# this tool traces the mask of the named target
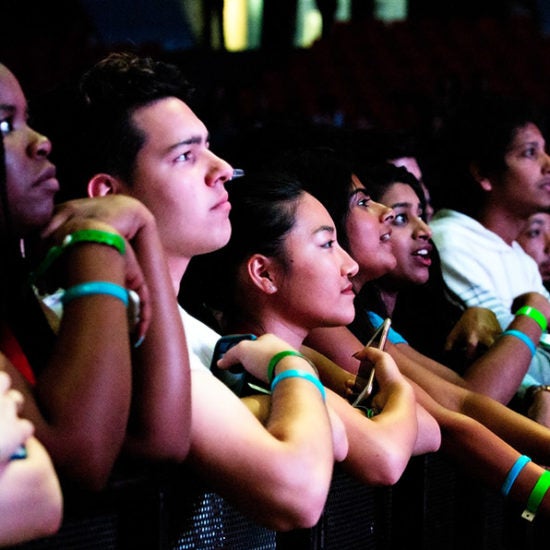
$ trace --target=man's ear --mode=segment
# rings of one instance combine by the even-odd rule
[[[493,187],[490,179],[482,174],[479,168],[476,164],[472,163],[470,166],[470,172],[475,180],[481,187],[486,192],[492,191]]]
[[[277,290],[276,281],[277,283],[276,268],[273,259],[260,254],[255,254],[250,257],[247,263],[247,273],[254,285],[267,294],[274,294]]]
[[[120,184],[118,180],[112,176],[104,173],[100,173],[93,176],[88,183],[87,187],[88,197],[98,197],[105,196],[109,194],[115,194],[120,192]]]

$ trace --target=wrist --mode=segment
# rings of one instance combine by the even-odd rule
[[[123,284],[125,280],[126,264],[126,259],[118,253],[115,249],[97,244],[88,243],[83,246],[76,247],[68,251],[65,260],[65,265],[64,274],[61,279],[64,285],[71,285],[90,280],[110,280],[113,282]]]
[[[515,316],[523,315],[530,318],[539,325],[542,332],[546,331],[548,325],[547,318],[540,310],[531,306],[522,306],[515,312]]]
[[[301,353],[295,350],[284,350],[275,354],[270,360],[267,369],[267,379],[270,384],[279,372],[297,367],[298,367],[303,371],[307,364],[311,372],[318,376],[318,372],[317,369],[311,360]]]

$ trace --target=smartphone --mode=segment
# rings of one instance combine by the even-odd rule
[[[215,346],[210,367],[211,372],[240,397],[243,397],[259,391],[266,392],[267,389],[262,381],[258,380],[245,370],[241,364],[233,365],[227,369],[220,369],[217,365],[217,361],[224,356],[226,352],[238,343],[244,340],[256,340],[255,334],[231,334],[220,337]]]
[[[355,379],[355,390],[359,393],[354,393],[353,398],[351,402],[353,406],[356,406],[369,397],[373,392],[375,368],[373,364],[367,361],[362,361]],[[391,323],[391,318],[386,318],[367,343],[365,347],[374,347],[381,350],[384,350]]]

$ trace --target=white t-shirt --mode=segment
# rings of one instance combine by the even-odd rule
[[[494,232],[489,230],[476,220],[462,213],[447,209],[438,211],[430,223],[434,241],[439,252],[444,279],[451,290],[469,307],[478,306],[493,310],[503,330],[511,323],[514,317],[511,311],[513,300],[518,296],[527,292],[537,292],[550,299],[535,261],[515,241],[510,245]],[[533,384],[550,384],[550,355],[548,349],[539,345],[523,383],[523,387]]]
[[[221,336],[208,326],[188,313],[180,306],[178,306],[186,337],[190,358],[190,369],[195,370],[210,371],[210,365],[215,345]]]

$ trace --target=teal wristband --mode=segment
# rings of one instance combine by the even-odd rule
[[[501,488],[501,494],[506,497],[509,493],[511,488],[518,476],[521,471],[531,460],[527,455],[521,455],[514,464],[508,473],[503,484]]]
[[[533,357],[536,353],[536,347],[532,340],[528,336],[522,332],[514,329],[510,329],[503,332],[500,336],[513,336],[519,339],[528,347]]]
[[[548,323],[546,317],[538,310],[530,306],[524,306],[517,310],[515,314],[516,316],[520,315],[524,315],[529,317],[535,321],[540,327],[543,333],[547,330]]]
[[[317,369],[311,360],[304,355],[298,351],[292,350],[284,350],[276,354],[270,359],[267,370],[267,378],[269,383],[273,382],[275,368],[280,361],[284,358],[288,356],[294,356],[299,357],[307,361],[317,373]]]
[[[278,383],[285,379],[292,378],[300,378],[308,381],[315,385],[321,394],[324,402],[326,399],[326,393],[325,389],[320,381],[316,376],[309,372],[295,369],[284,371],[276,376],[273,380],[271,384],[271,392],[273,392]]]
[[[129,300],[128,295],[128,290],[120,285],[106,281],[90,281],[75,285],[67,289],[63,294],[61,298],[62,305],[65,305],[75,299],[88,296],[102,294],[112,296],[122,301],[127,308]]]
[[[100,230],[90,229],[76,231],[73,233],[66,235],[61,244],[50,248],[45,258],[34,273],[33,277],[35,280],[44,274],[62,254],[68,248],[78,243],[88,242],[106,245],[115,248],[123,256],[126,251],[126,244],[124,238],[118,234]]]
[[[545,495],[550,487],[550,471],[544,471],[539,478],[532,491],[530,494],[526,507],[522,514],[522,518],[532,522]]]

